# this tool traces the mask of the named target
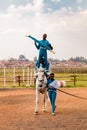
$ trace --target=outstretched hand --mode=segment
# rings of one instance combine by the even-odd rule
[[[25,37],[29,37],[31,35],[25,35]]]

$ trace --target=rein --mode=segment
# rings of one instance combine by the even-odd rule
[[[87,98],[78,96],[64,91],[59,89],[56,89],[59,91],[68,95],[78,98],[85,100],[87,100]]]

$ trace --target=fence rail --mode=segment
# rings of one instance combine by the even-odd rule
[[[10,87],[21,86],[25,86],[23,87],[28,86],[26,87],[33,85],[34,85],[34,68],[29,67],[21,68],[14,68],[16,67],[12,68],[8,68],[4,67],[5,68],[0,68],[0,88],[5,87]],[[84,84],[87,85],[87,74],[79,74],[81,75],[77,74],[73,74],[65,75],[61,74],[61,76],[55,74],[55,78],[58,80],[65,80],[68,87],[69,86],[74,86],[78,85],[78,81],[80,86],[81,85],[83,84],[84,87]]]
[[[12,68],[8,68],[4,67],[5,68],[0,68],[0,87],[5,87],[18,86],[22,86],[20,85],[25,86],[29,86],[33,84],[34,84],[34,69],[29,67],[21,68],[14,68],[16,67]]]

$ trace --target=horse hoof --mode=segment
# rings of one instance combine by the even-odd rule
[[[38,115],[38,111],[34,111],[36,112],[33,114]]]

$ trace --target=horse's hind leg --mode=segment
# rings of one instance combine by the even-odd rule
[[[38,109],[39,97],[39,93],[37,89],[36,91],[36,95],[35,108],[35,114],[38,114]]]

